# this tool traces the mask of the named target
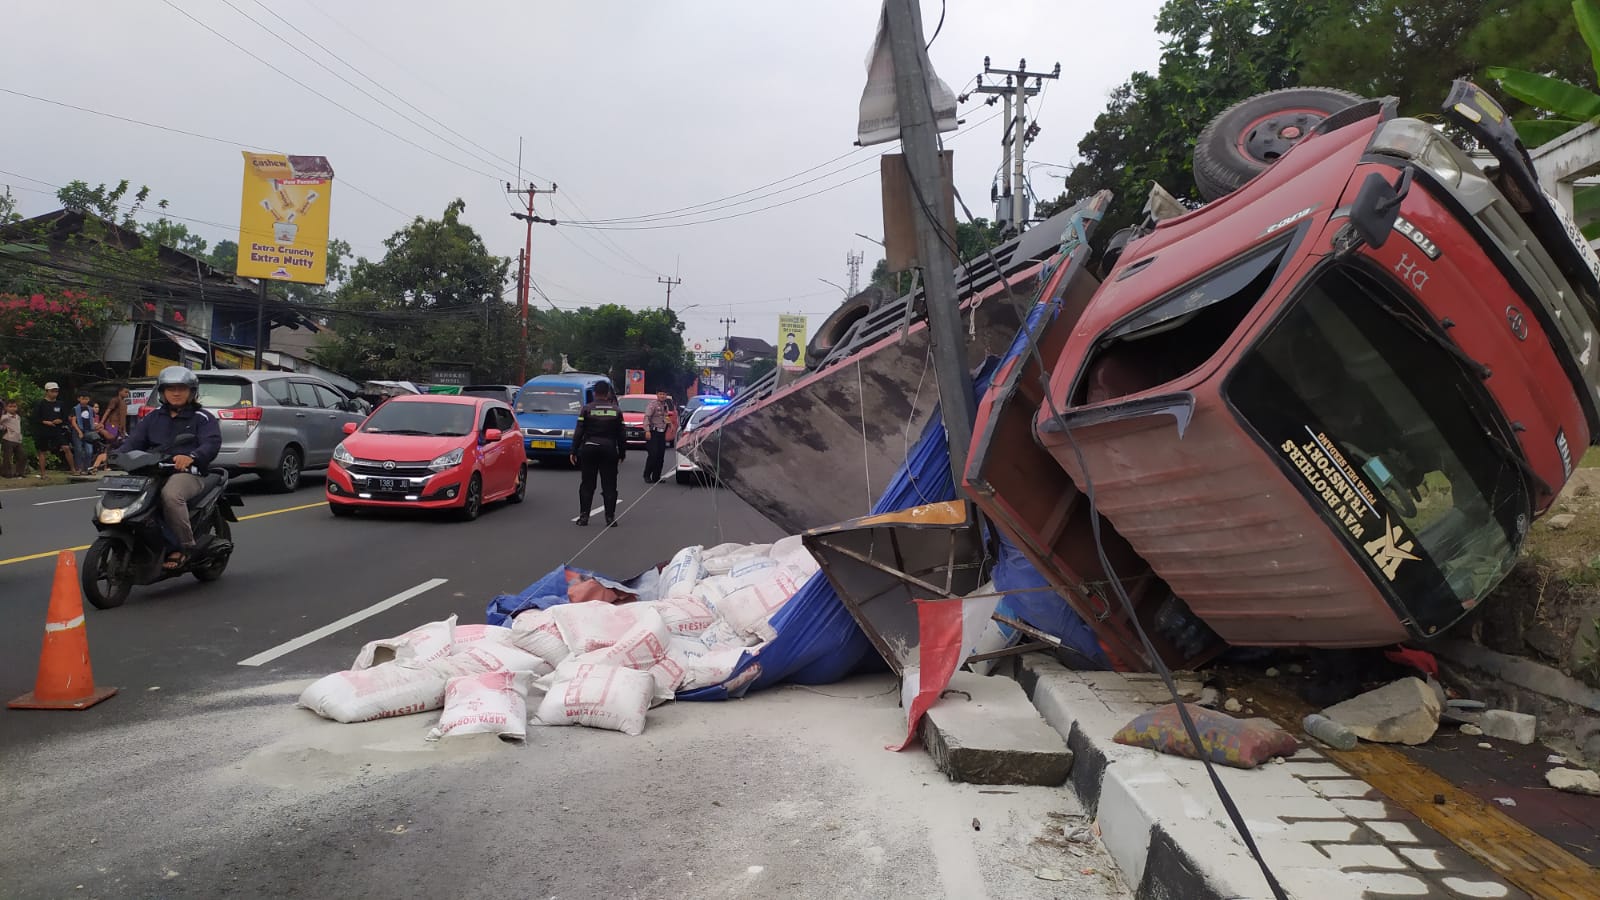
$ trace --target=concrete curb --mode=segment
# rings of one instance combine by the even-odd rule
[[[1140,900],[1210,900],[1271,897],[1264,877],[1229,822],[1201,763],[1115,743],[1111,737],[1131,719],[1162,701],[1153,676],[1070,671],[1050,657],[1032,653],[1018,661],[1017,678],[1046,722],[1064,736],[1075,757],[1070,781],[1085,808],[1097,818],[1102,842]],[[1526,896],[1315,750],[1307,747],[1282,762],[1248,770],[1216,768],[1284,891],[1297,900],[1335,900],[1373,896],[1456,896],[1510,898]]]

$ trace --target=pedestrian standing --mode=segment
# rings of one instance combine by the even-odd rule
[[[98,418],[90,392],[81,388],[77,395],[78,400],[72,411],[73,416],[72,425],[74,433],[74,458],[78,468],[77,474],[86,474],[96,453],[95,445],[97,436]]]
[[[580,509],[577,525],[587,526],[597,478],[600,483],[607,526],[616,526],[617,484],[618,463],[625,457],[626,447],[624,425],[620,409],[617,405],[613,389],[609,382],[599,381],[593,387],[594,400],[581,408],[574,436],[572,462],[582,468],[579,491]]]
[[[76,471],[71,448],[71,431],[68,412],[60,397],[60,386],[55,382],[48,382],[44,387],[45,397],[36,403],[32,421],[35,433],[39,472],[35,477],[44,479],[47,468],[47,458],[50,452],[56,452],[66,463],[69,471]]]
[[[26,474],[26,463],[23,447],[23,435],[18,401],[14,399],[7,399],[0,414],[0,477],[11,478],[23,478]]]
[[[671,401],[667,391],[658,391],[655,398],[647,407],[645,413],[645,423],[647,431],[647,455],[644,470],[644,481],[653,484],[660,480],[663,464],[665,448],[671,423]]]

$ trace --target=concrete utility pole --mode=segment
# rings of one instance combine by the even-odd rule
[[[1027,123],[1026,100],[1040,93],[1044,78],[1057,79],[1060,73],[1060,63],[1049,73],[1027,71],[1026,60],[1020,60],[1018,70],[993,69],[987,55],[984,60],[984,71],[977,77],[978,85],[974,93],[994,95],[987,102],[990,106],[998,99],[1004,99],[1007,128],[1002,138],[1002,189],[996,197],[996,221],[1018,232],[1025,230],[1030,216],[1024,171],[1025,147],[1037,134],[1040,129],[1036,123],[1031,126]],[[1004,76],[1003,84],[984,84],[984,75]],[[1027,83],[1030,78],[1035,80],[1031,87]]]
[[[956,486],[962,484],[976,408],[958,302],[952,251],[956,235],[944,234],[937,205],[942,201],[942,170],[937,125],[927,79],[927,63],[920,8],[915,0],[886,0],[887,31],[893,62],[902,147],[912,191],[913,212],[929,322],[929,331],[950,455],[950,465]]]
[[[658,276],[658,283],[666,284],[666,309],[670,311],[670,299],[673,286],[682,284],[682,278],[663,277]]]
[[[519,380],[525,382],[527,378],[526,368],[528,352],[528,305],[531,280],[531,245],[532,225],[537,222],[554,226],[558,224],[556,219],[547,219],[534,215],[534,199],[538,193],[554,193],[558,188],[554,182],[549,190],[538,189],[530,182],[526,188],[514,188],[507,182],[506,189],[509,194],[525,195],[527,214],[514,212],[510,215],[527,223],[525,248],[523,254],[518,287],[519,299],[519,314],[521,329],[521,346],[519,370]]]

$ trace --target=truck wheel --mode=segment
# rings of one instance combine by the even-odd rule
[[[1331,114],[1364,101],[1359,95],[1327,87],[1297,87],[1258,94],[1232,105],[1212,120],[1200,134],[1195,145],[1193,159],[1194,178],[1200,195],[1207,201],[1216,200],[1238,189],[1269,167]]]
[[[281,493],[290,493],[297,489],[301,480],[303,468],[303,459],[298,448],[287,446],[272,473],[264,473],[263,478],[270,490]]]

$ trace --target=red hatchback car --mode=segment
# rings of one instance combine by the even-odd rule
[[[490,398],[470,396],[413,395],[393,398],[379,407],[361,425],[346,424],[347,438],[335,449],[326,480],[326,498],[333,516],[350,516],[357,508],[449,509],[461,520],[475,520],[485,503],[502,500],[520,504],[526,493],[526,471],[522,437],[509,406]]]

